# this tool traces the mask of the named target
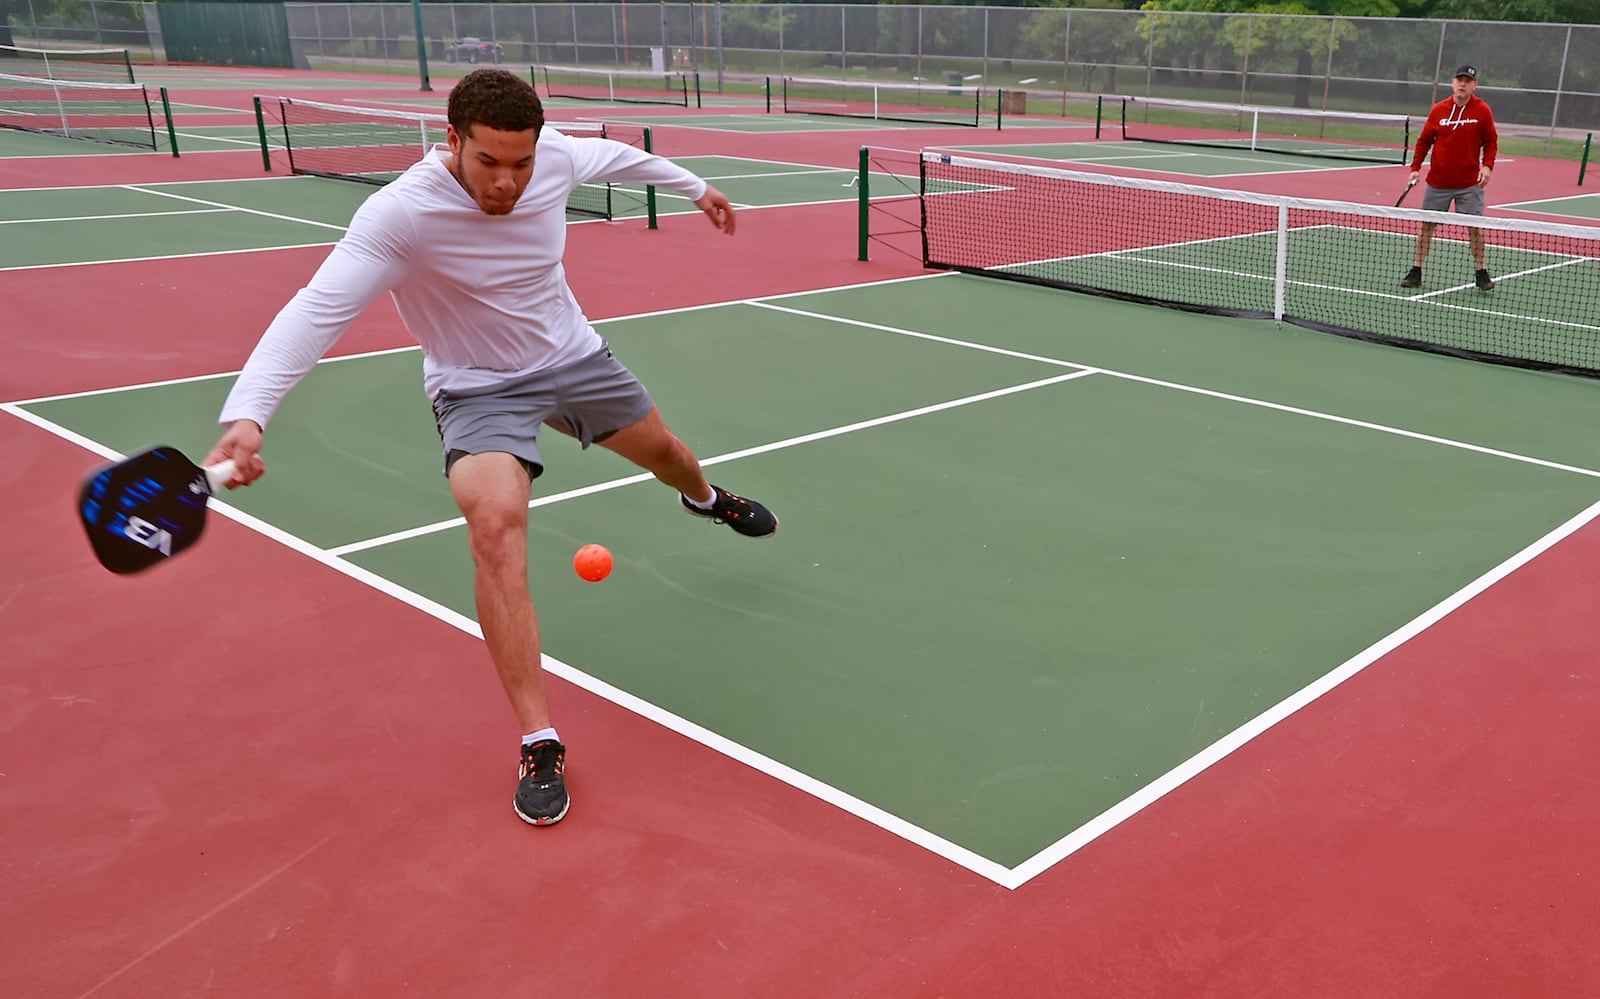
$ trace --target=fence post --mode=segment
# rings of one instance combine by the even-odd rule
[[[1062,115],[1063,119],[1068,116],[1069,91],[1070,87],[1070,50],[1071,28],[1071,8],[1067,8],[1064,40],[1063,44]]]
[[[989,49],[990,27],[990,8],[984,8],[983,33],[982,85],[987,85],[989,81]]]
[[[1322,106],[1324,112],[1328,111],[1328,103],[1331,84],[1332,66],[1336,43],[1337,22],[1338,17],[1330,18],[1330,35],[1328,45],[1324,84],[1324,92]],[[1319,134],[1323,134],[1326,128],[1325,123],[1319,128]]]
[[[1547,143],[1547,156],[1551,153],[1558,120],[1561,94],[1564,86],[1564,76],[1570,50],[1570,44],[1572,33],[1572,25],[1568,25],[1561,64],[1553,104],[1550,133]]]
[[[1146,79],[1145,97],[1150,97],[1153,83],[1153,46],[1156,22],[1154,14],[1145,14],[1149,28],[1147,43]]]
[[[1436,60],[1436,67],[1430,92],[1429,107],[1438,102],[1438,84],[1443,65],[1443,55],[1448,21],[1442,20],[1440,26],[1440,36]]]
[[[1251,38],[1253,27],[1253,15],[1246,13],[1246,33],[1245,44],[1241,74],[1241,85],[1240,104],[1248,103],[1249,56],[1251,49]]]

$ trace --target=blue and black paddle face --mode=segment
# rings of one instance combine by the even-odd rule
[[[142,571],[183,551],[199,539],[204,527],[207,502],[211,494],[205,472],[174,448],[162,446],[150,449],[98,470],[84,483],[79,496],[79,515],[98,560],[111,572],[124,574]]]

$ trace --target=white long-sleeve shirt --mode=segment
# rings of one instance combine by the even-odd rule
[[[565,281],[566,198],[580,183],[606,181],[652,184],[676,190],[698,201],[707,184],[675,164],[617,141],[570,137],[548,127],[539,133],[532,179],[511,212],[496,217],[481,210],[443,163],[449,151],[437,146],[401,176],[369,197],[309,283],[279,312],[252,353],[223,406],[221,423],[250,418],[264,427],[285,396],[379,294],[389,291],[407,328],[423,350],[426,394],[486,387],[578,359],[599,348],[601,342]]]

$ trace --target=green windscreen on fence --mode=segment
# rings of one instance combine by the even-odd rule
[[[170,61],[225,65],[295,67],[294,51],[290,43],[285,10],[282,2],[162,2],[158,8],[166,55]]]

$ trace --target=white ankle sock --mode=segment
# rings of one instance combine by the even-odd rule
[[[685,501],[698,509],[709,511],[714,506],[717,496],[715,487],[712,488],[712,495],[707,501],[697,501],[690,498],[683,493]]]
[[[560,741],[555,727],[548,727],[529,734],[525,734],[522,738],[522,745],[527,746],[541,741],[550,740],[559,743]]]

